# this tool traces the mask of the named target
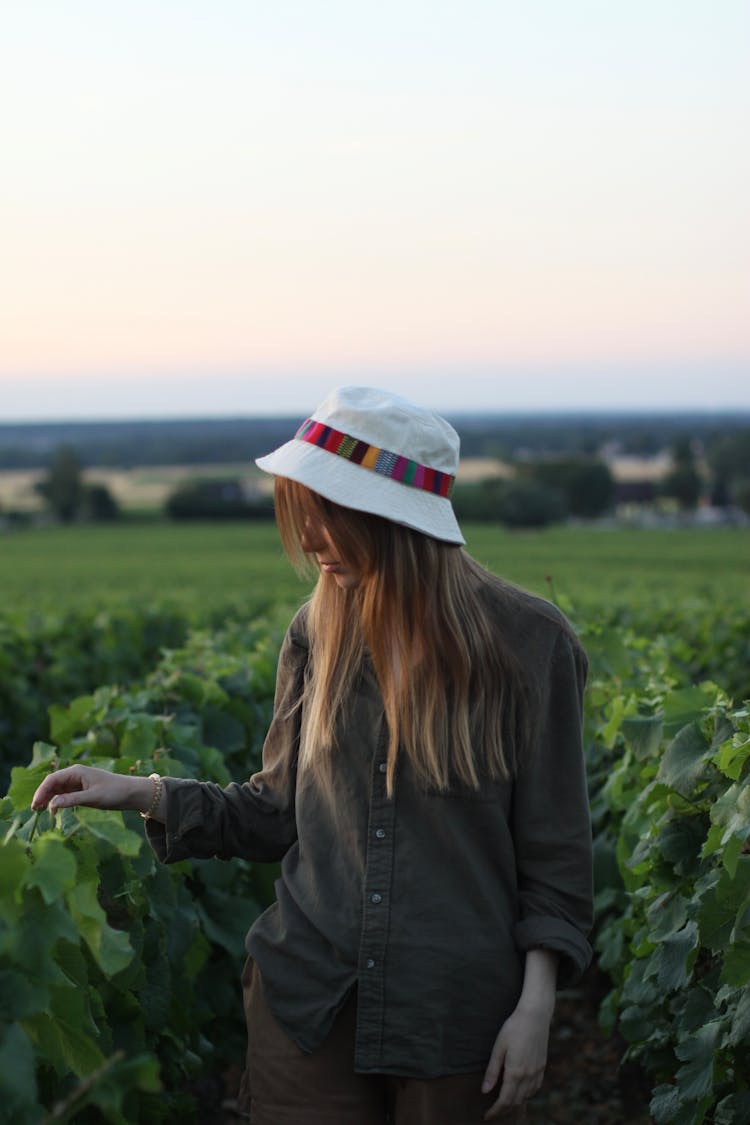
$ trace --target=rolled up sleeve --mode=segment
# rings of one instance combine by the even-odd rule
[[[166,864],[189,858],[242,858],[259,861],[274,861],[282,858],[297,838],[294,797],[300,726],[300,701],[308,652],[304,636],[296,625],[296,618],[285,637],[279,657],[273,719],[264,743],[262,770],[243,784],[233,783],[223,788],[216,783],[174,778],[164,778],[167,801],[166,824],[149,819],[146,823],[147,838],[157,858]]]
[[[562,631],[555,642],[543,688],[538,740],[528,762],[521,769],[515,783],[512,810],[520,909],[514,935],[518,949],[544,948],[560,953],[558,984],[564,986],[575,982],[590,963],[592,953],[587,937],[592,925],[593,886],[591,829],[582,743],[582,706],[587,667],[586,655],[573,637]]]

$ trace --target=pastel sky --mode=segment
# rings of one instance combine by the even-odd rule
[[[750,407],[750,66],[750,4],[745,0],[260,0],[31,0],[3,5],[0,41],[0,419],[305,412],[336,382],[373,382],[445,409]]]

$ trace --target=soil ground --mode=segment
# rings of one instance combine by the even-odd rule
[[[527,1125],[650,1125],[652,1120],[648,1111],[652,1082],[635,1063],[621,1063],[627,1045],[618,1034],[607,1036],[598,1023],[598,1008],[610,986],[606,977],[592,967],[577,989],[559,993],[551,1034],[546,1075],[542,1090],[527,1106]]]

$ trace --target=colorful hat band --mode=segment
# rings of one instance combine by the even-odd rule
[[[381,449],[309,418],[304,422],[295,435],[296,439],[307,442],[401,483],[444,497],[449,498],[455,478],[450,474],[424,466],[399,454]]]

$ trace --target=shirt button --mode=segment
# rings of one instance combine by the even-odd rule
[[[375,960],[371,958],[368,958],[366,962],[366,968],[371,969],[375,968]]]
[[[382,900],[382,896],[378,893],[371,894],[371,902],[375,904],[379,904]]]
[[[375,831],[375,835],[377,839],[381,840],[385,838],[386,834],[385,829],[379,828]]]
[[[382,773],[386,773],[387,769],[387,765],[386,762],[380,762],[378,766],[379,772]]]

